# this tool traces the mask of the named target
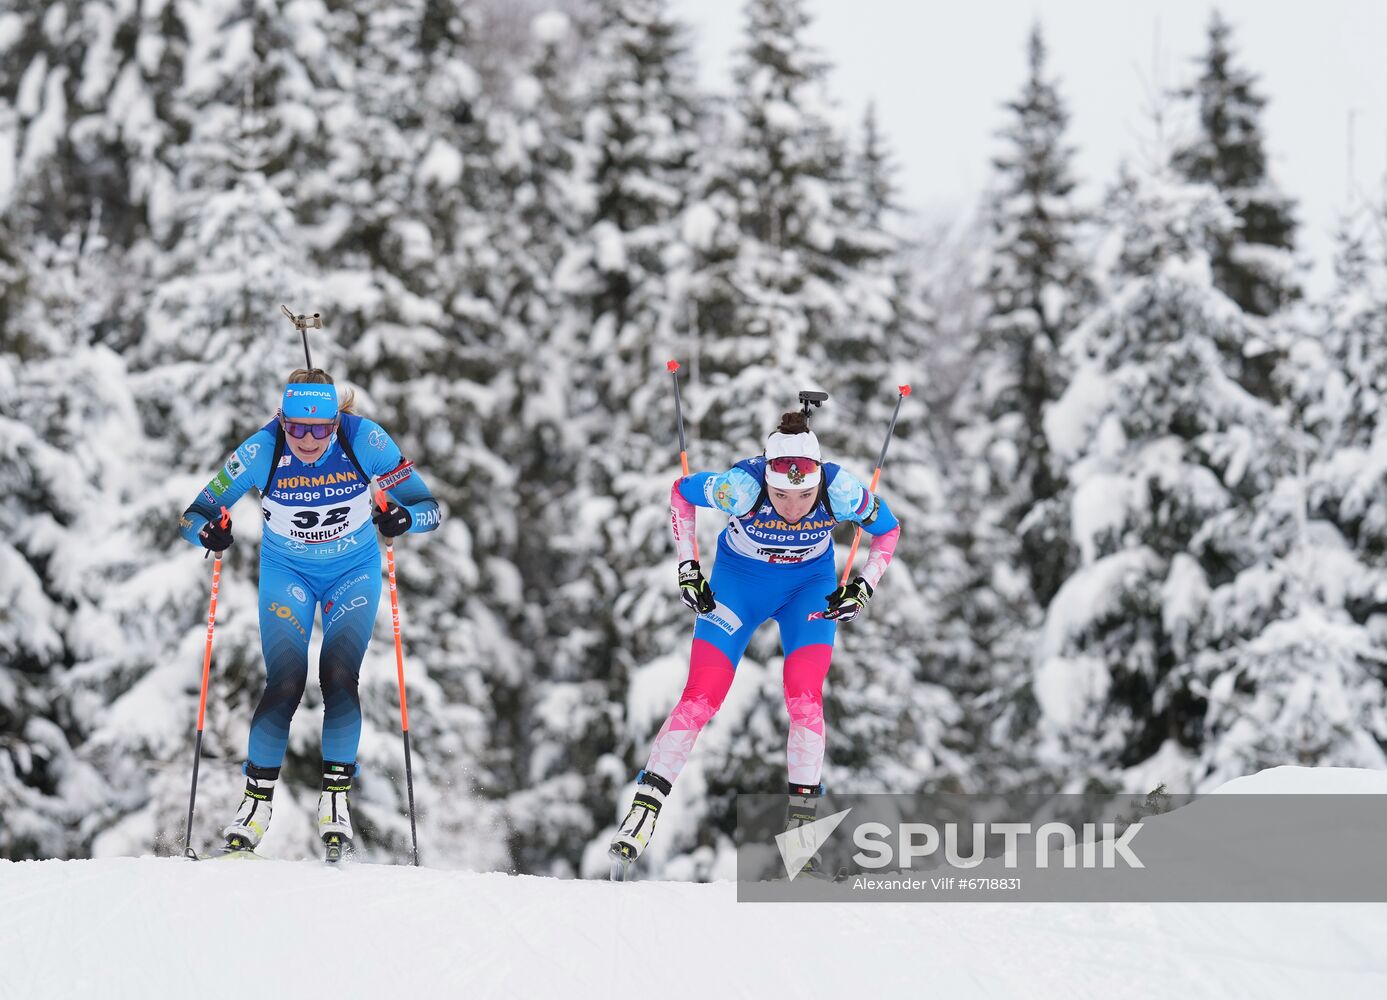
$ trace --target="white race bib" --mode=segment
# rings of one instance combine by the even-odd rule
[[[371,521],[372,513],[369,491],[359,489],[353,497],[335,500],[327,499],[318,504],[284,503],[268,497],[262,500],[262,508],[268,529],[285,539],[310,545],[336,541],[349,535]]]

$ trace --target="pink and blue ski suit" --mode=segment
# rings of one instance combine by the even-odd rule
[[[791,721],[786,756],[791,786],[816,786],[820,783],[825,746],[822,687],[829,668],[837,626],[834,620],[811,616],[826,609],[826,597],[838,586],[831,533],[837,522],[856,522],[873,538],[867,563],[860,574],[874,589],[892,557],[901,528],[885,502],[839,466],[825,462],[817,504],[799,521],[787,524],[772,506],[765,483],[765,458],[744,459],[725,473],[698,473],[676,481],[671,496],[672,525],[680,560],[694,559],[695,507],[708,507],[730,516],[719,538],[717,560],[709,581],[718,605],[712,612],[697,616],[688,681],[679,701],[658,733],[645,769],[673,783],[683,768],[700,731],[721,706],[753,632],[772,617],[779,625],[784,654],[784,697]]]

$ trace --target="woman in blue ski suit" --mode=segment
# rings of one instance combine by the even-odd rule
[[[347,796],[354,776],[361,723],[357,678],[375,621],[381,588],[380,554],[375,529],[388,536],[435,530],[441,520],[439,508],[424,482],[381,426],[352,412],[352,393],[340,402],[331,377],[317,368],[291,374],[277,416],[241,444],[180,518],[180,531],[188,541],[220,553],[232,544],[230,520],[222,516],[254,485],[260,492],[264,525],[260,559],[259,622],[267,685],[252,719],[246,765],[247,787],[234,820],[223,832],[229,850],[254,850],[266,831],[292,719],[306,686],[310,635],[317,607],[322,607],[323,637],[318,669],[324,704],[322,792],[319,805],[319,834],[350,847],[352,832]],[[391,499],[383,512],[373,501],[370,480],[375,478]]]
[[[779,626],[784,654],[784,696],[790,720],[786,760],[792,819],[811,820],[817,809],[825,747],[822,689],[829,667],[838,623],[850,622],[862,611],[891,560],[901,528],[884,500],[839,466],[822,461],[819,444],[803,413],[791,412],[767,439],[765,455],[743,460],[726,472],[693,474],[675,482],[671,498],[671,521],[679,558],[681,598],[697,615],[686,688],[656,737],[644,769],[638,775],[633,805],[611,843],[612,857],[629,862],[638,857],[649,841],[659,809],[688,760],[699,733],[720,707],[754,631],[772,617]],[[836,523],[854,522],[873,538],[866,566],[851,584],[838,586],[831,533]],[[695,507],[709,507],[727,516],[711,582],[704,579],[694,551]]]

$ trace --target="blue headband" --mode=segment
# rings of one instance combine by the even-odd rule
[[[292,383],[286,386],[281,407],[283,415],[288,420],[317,418],[326,419],[336,418],[338,411],[337,393],[335,386],[327,384],[307,383]]]

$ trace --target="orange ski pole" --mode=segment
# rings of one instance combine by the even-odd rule
[[[399,692],[403,743],[412,845],[412,864],[417,867],[419,863],[414,797],[412,781],[412,770],[409,728],[399,607],[395,564],[393,550],[393,538],[387,537],[386,542],[389,593],[391,602],[392,622],[397,665],[397,676]],[[376,492],[377,503],[381,510],[387,509],[388,494],[383,489]]]
[[[894,432],[902,402],[911,392],[911,387],[907,384],[898,387],[899,394],[895,409],[871,480],[870,490],[874,495],[877,490],[887,451]],[[840,584],[846,586],[851,576],[853,565],[863,531],[862,527],[858,524]]]
[[[196,731],[194,759],[190,791],[190,802],[185,837],[185,855],[196,859],[196,853],[191,848],[190,842],[195,810],[195,799],[204,729],[206,703],[210,672],[216,611],[219,589],[222,554],[217,552],[214,561],[207,621],[207,630]],[[221,527],[226,528],[229,522],[229,514],[226,507],[221,506]]]

